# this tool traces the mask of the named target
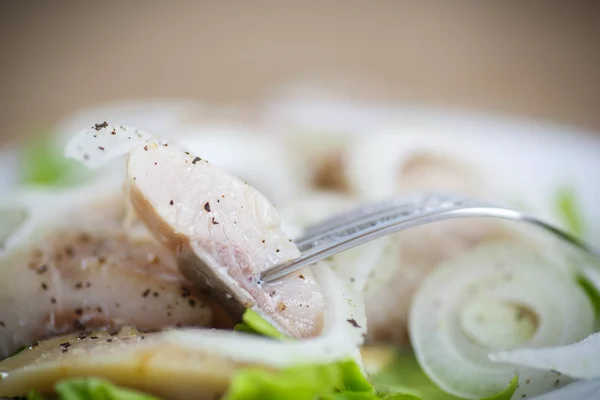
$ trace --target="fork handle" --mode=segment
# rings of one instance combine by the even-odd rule
[[[358,223],[350,226],[347,230],[337,231],[331,235],[317,233],[326,232],[326,228],[346,223],[348,214],[337,217],[325,222],[323,226],[317,225],[313,230],[316,234],[312,243],[300,238],[302,255],[298,258],[276,266],[263,273],[261,279],[266,282],[272,282],[300,269],[343,251],[380,238],[392,234],[414,227],[445,220],[461,218],[495,218],[526,222],[548,231],[575,246],[595,256],[600,258],[600,250],[595,248],[561,229],[518,211],[488,204],[480,201],[464,199],[444,202],[440,201],[440,197],[431,196],[430,202],[421,203],[419,208],[411,208],[409,212],[403,209],[396,209],[394,213],[389,212],[374,220],[369,220],[363,224]],[[368,212],[360,217],[367,220]],[[371,213],[382,212],[378,210]]]

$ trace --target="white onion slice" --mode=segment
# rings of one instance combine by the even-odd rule
[[[551,369],[573,378],[584,379],[600,378],[600,333],[595,333],[579,342],[563,346],[542,348],[530,348],[496,352],[489,355],[491,361],[509,363],[518,366],[523,366],[540,369]]]
[[[600,396],[600,379],[596,379],[588,381],[584,380],[571,383],[557,390],[543,394],[530,400],[597,400]]]
[[[379,134],[357,139],[346,147],[344,155],[344,174],[351,191],[365,197],[379,199],[387,197],[401,192],[430,189],[441,191],[447,190],[467,194],[478,194],[485,189],[485,182],[479,175],[477,170],[466,162],[453,150],[456,146],[446,146],[447,142],[440,138],[423,135],[404,135],[397,133],[391,135]]]
[[[505,387],[516,372],[521,381],[514,398],[544,393],[570,381],[549,368],[543,371],[490,362],[488,353],[517,348],[559,346],[577,342],[593,332],[594,312],[589,298],[568,273],[556,265],[568,261],[558,258],[550,261],[533,248],[513,243],[487,243],[442,265],[428,277],[413,299],[410,315],[409,330],[411,341],[419,363],[430,378],[447,392],[461,397],[478,398],[496,393]]]

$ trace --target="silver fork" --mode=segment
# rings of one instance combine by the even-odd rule
[[[302,268],[349,249],[385,236],[411,228],[443,220],[478,217],[493,218],[525,222],[547,231],[566,242],[600,259],[600,249],[594,247],[562,229],[532,216],[511,208],[490,204],[485,201],[448,194],[425,193],[405,196],[363,206],[324,221],[307,229],[304,236],[295,240],[302,254],[299,258],[273,267],[262,273],[261,279],[266,282],[275,281]]]

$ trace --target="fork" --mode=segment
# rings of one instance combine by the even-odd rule
[[[600,259],[600,250],[562,229],[535,217],[514,209],[488,203],[482,200],[463,197],[452,194],[423,193],[409,195],[362,206],[350,211],[333,217],[306,229],[304,236],[294,240],[302,254],[298,258],[272,267],[262,273],[261,280],[265,282],[273,282],[302,268],[349,249],[391,234],[422,225],[450,219],[480,217],[501,219],[524,222],[542,229],[575,247]]]

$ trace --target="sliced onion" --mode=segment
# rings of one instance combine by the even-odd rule
[[[412,344],[419,363],[428,376],[444,390],[454,395],[470,398],[486,397],[502,390],[515,374],[519,374],[520,384],[514,398],[544,393],[571,381],[550,368],[539,370],[496,363],[488,360],[488,354],[501,350],[558,346],[577,342],[594,331],[594,313],[590,300],[568,272],[558,266],[568,261],[564,258],[547,259],[534,248],[521,244],[496,242],[484,244],[474,250],[445,263],[428,277],[413,299],[410,314],[409,331]]]
[[[477,170],[452,150],[456,145],[448,147],[442,138],[423,135],[404,135],[395,133],[389,135],[383,134],[359,138],[346,147],[344,158],[345,175],[351,191],[365,197],[378,199],[387,197],[401,192],[434,189],[438,191],[448,190],[465,194],[478,194],[485,189],[485,182],[479,175]]]
[[[539,369],[551,369],[573,378],[584,379],[600,378],[600,333],[594,333],[585,339],[579,342],[563,346],[540,348],[530,348],[496,352],[489,354],[490,361],[508,363],[513,365],[529,367]]]
[[[596,380],[584,381],[578,381],[567,385],[557,390],[543,394],[530,400],[565,400],[569,399],[578,400],[595,400],[600,398],[600,379],[594,379]]]

